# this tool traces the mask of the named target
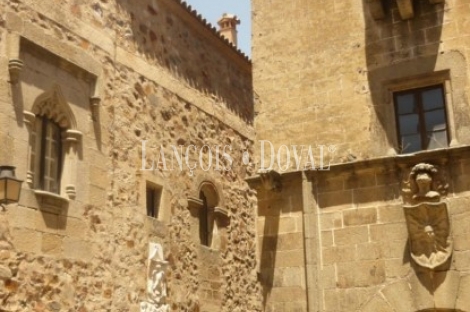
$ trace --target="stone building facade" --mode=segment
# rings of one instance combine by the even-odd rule
[[[470,2],[466,0],[307,0],[279,1],[253,0],[253,62],[227,41],[236,42],[236,16],[225,15],[220,21],[228,41],[186,4],[177,0],[138,0],[60,1],[13,0],[0,2],[0,165],[15,165],[17,177],[24,180],[20,200],[0,212],[0,311],[138,311],[142,312],[191,311],[259,311],[470,312],[470,211],[469,67],[470,49]]]
[[[256,268],[255,193],[244,180],[255,172],[252,166],[232,162],[222,151],[239,160],[245,151],[252,153],[254,139],[251,70],[251,61],[221,36],[186,4],[175,0],[57,1],[0,1],[0,143],[0,165],[16,165],[16,176],[24,181],[19,203],[6,205],[0,216],[0,311],[114,311],[261,311],[261,297]]]
[[[469,116],[470,2],[466,0],[430,1],[426,0],[298,1],[284,2],[253,0],[253,77],[257,140],[269,141],[282,160],[249,181],[258,192],[258,240],[263,303],[267,311],[380,311],[393,312],[470,311],[469,210],[470,152],[468,130],[470,125]],[[297,168],[292,146],[312,146],[317,149],[307,167]],[[260,162],[268,163],[270,156],[257,149]],[[317,166],[323,157],[326,167]],[[317,153],[322,145],[324,154]],[[288,147],[291,161],[288,167]]]

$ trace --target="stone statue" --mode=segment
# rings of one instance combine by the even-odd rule
[[[430,164],[420,163],[413,167],[409,175],[409,179],[406,183],[408,188],[404,190],[408,197],[404,196],[405,201],[404,210],[408,228],[410,242],[411,256],[414,261],[419,265],[430,269],[434,269],[443,264],[448,260],[452,253],[452,242],[450,232],[450,226],[446,203],[441,198],[441,193],[437,191],[437,184],[438,171],[436,167]]]
[[[160,244],[154,243],[150,243],[149,246],[148,267],[147,274],[147,287],[146,291],[147,295],[147,302],[141,302],[140,309],[141,312],[169,312],[170,308],[168,304],[166,304],[166,297],[167,295],[165,279],[165,271],[168,265],[168,262],[164,260],[163,254],[163,250]]]

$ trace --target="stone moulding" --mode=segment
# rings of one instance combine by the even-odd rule
[[[69,205],[69,201],[67,198],[63,197],[58,194],[40,190],[34,190],[34,193],[38,200],[39,201],[41,210],[50,212],[60,214],[67,209]]]

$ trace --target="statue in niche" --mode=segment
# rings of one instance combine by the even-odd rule
[[[147,298],[147,302],[141,302],[140,311],[143,312],[169,312],[170,308],[166,301],[167,294],[165,278],[165,271],[168,265],[168,262],[164,260],[163,254],[163,250],[160,244],[154,243],[150,243],[149,246],[148,267],[147,274],[147,289],[146,287]]]
[[[408,186],[404,189],[404,211],[409,233],[411,256],[416,263],[424,268],[434,269],[445,263],[450,257],[452,253],[452,242],[450,232],[450,224],[447,209],[447,204],[442,200],[442,196],[447,186],[443,186],[440,182],[437,168],[431,164],[421,163],[414,166],[409,175],[409,180],[404,183]]]

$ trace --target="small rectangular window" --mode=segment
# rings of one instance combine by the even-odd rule
[[[448,137],[448,129],[444,90],[442,85],[438,85],[428,87],[398,92],[394,93],[395,110],[397,125],[397,130],[401,153],[411,153],[423,150],[428,150],[448,147],[449,138]]]
[[[147,216],[158,218],[159,208],[161,196],[161,187],[156,186],[149,183],[147,183],[146,190],[146,204]]]

